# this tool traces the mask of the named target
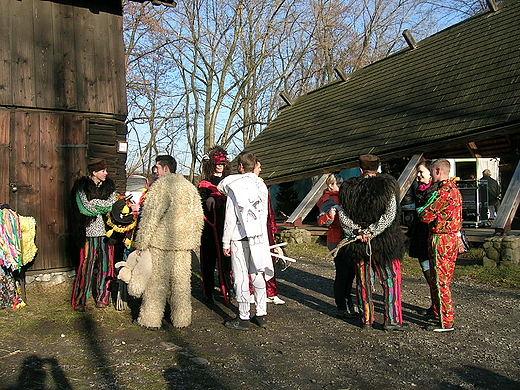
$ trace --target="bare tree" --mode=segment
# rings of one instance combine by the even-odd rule
[[[437,1],[409,0],[219,0],[184,0],[174,9],[131,3],[125,5],[125,41],[127,45],[128,91],[130,112],[128,121],[135,159],[130,153],[131,170],[149,167],[152,155],[160,151],[168,151],[184,158],[183,163],[193,178],[202,152],[218,143],[234,152],[243,149],[276,115],[280,104],[279,95],[283,91],[294,97],[333,81],[335,66],[348,73],[381,59],[404,46],[402,31],[409,28],[419,40],[436,31],[449,15],[468,15],[483,7],[485,0],[441,0]]]
[[[160,22],[166,11],[166,9],[128,2],[124,6],[125,14],[124,36],[126,48],[127,82],[127,91],[129,114],[127,122],[130,144],[127,167],[128,175],[136,172],[149,173],[154,162],[153,157],[160,152],[173,153],[176,135],[180,132],[175,128],[174,120],[180,116],[179,109],[182,102],[183,94],[181,89],[172,89],[164,81],[177,76],[172,73],[172,63],[164,56],[165,48],[170,42],[167,34]]]

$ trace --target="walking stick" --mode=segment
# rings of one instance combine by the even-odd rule
[[[217,220],[216,215],[216,211],[213,207],[213,214],[214,220],[212,223],[204,214],[204,219],[207,224],[212,228],[215,241],[215,245],[217,250],[217,263],[219,278],[220,287],[223,294],[225,304],[228,308],[230,305],[227,289],[225,281],[222,260],[222,249],[218,237],[216,225]],[[203,261],[201,261],[201,270],[204,276]]]

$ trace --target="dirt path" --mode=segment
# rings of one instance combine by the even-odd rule
[[[379,325],[374,330],[362,330],[355,319],[346,321],[335,318],[332,294],[333,264],[302,260],[278,275],[280,295],[287,301],[286,305],[269,305],[269,328],[262,329],[253,325],[248,332],[229,330],[222,325],[224,320],[235,314],[235,308],[228,309],[218,301],[213,306],[202,303],[198,279],[194,284],[194,324],[187,329],[177,330],[166,324],[161,331],[149,331],[131,324],[132,313],[89,308],[86,313],[70,313],[67,293],[41,313],[48,296],[32,297],[34,303],[21,311],[0,311],[0,327],[19,320],[19,316],[40,316],[38,327],[20,330],[24,335],[0,341],[0,389],[39,389],[50,388],[75,389],[378,389],[520,389],[520,347],[518,327],[520,320],[520,292],[494,288],[463,280],[455,280],[452,287],[455,305],[456,331],[442,334],[427,332],[422,328],[426,325],[416,313],[417,309],[428,305],[426,284],[418,277],[403,277],[403,302],[405,319],[412,328],[406,332],[386,332],[381,329],[381,298],[377,296]]]

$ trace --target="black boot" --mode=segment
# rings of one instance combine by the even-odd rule
[[[350,295],[347,299],[348,317],[349,318],[353,318],[357,317],[357,314],[354,307],[353,301],[351,296]]]

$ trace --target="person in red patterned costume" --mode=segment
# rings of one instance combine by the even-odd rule
[[[434,192],[426,204],[418,210],[418,215],[421,221],[429,224],[430,235],[429,239],[431,255],[430,260],[430,285],[433,309],[433,318],[439,323],[427,327],[428,330],[439,332],[453,331],[454,313],[450,286],[458,253],[459,242],[462,225],[462,197],[454,181],[449,180],[450,164],[445,158],[434,161],[432,168],[433,181],[440,184],[438,190]]]

